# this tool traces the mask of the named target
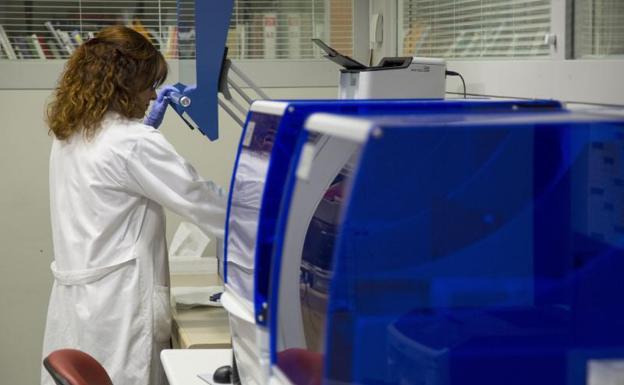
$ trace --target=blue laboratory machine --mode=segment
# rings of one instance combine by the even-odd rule
[[[302,131],[305,120],[314,112],[329,112],[350,116],[390,115],[394,116],[435,111],[453,113],[520,111],[537,113],[560,109],[560,103],[552,101],[463,101],[397,100],[387,101],[311,100],[305,101],[258,101],[253,104],[243,131],[231,183],[226,230],[226,237],[224,277],[226,290],[222,297],[222,303],[229,312],[233,347],[242,384],[265,383],[269,372],[269,341],[267,323],[270,305],[269,290],[274,283],[270,279],[277,221],[283,196],[288,190],[285,182],[295,160],[297,139]]]
[[[485,114],[434,112],[427,114],[387,117],[355,117],[333,114],[313,114],[306,122],[297,143],[295,162],[289,174],[277,228],[272,267],[269,320],[273,384],[597,384],[601,369],[624,357],[624,304],[622,298],[624,265],[624,118],[561,110],[538,114],[515,111]]]

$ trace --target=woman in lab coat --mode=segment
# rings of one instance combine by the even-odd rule
[[[48,107],[48,122],[53,138],[49,169],[51,217],[55,261],[51,265],[54,281],[49,304],[43,351],[44,357],[56,349],[73,348],[87,352],[103,364],[115,384],[166,384],[158,353],[170,343],[169,283],[163,206],[195,223],[205,232],[222,236],[225,212],[225,201],[222,191],[215,185],[200,178],[192,167],[180,156],[156,128],[162,120],[167,103],[165,99],[168,87],[157,96],[155,90],[167,77],[167,66],[162,56],[146,38],[129,28],[118,26],[104,29],[77,49],[66,64],[53,100]],[[42,384],[53,384],[51,377],[42,370]],[[150,101],[156,100],[146,120],[142,122]]]

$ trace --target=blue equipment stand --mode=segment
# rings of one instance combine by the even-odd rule
[[[195,0],[195,9],[196,53],[196,75],[197,83],[195,87],[179,83],[175,85],[179,90],[181,95],[192,101],[187,107],[177,103],[171,103],[173,108],[190,127],[198,129],[212,141],[218,139],[218,95],[222,64],[225,59],[225,46],[233,5],[233,0],[206,1],[202,0]]]

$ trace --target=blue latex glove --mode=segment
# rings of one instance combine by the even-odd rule
[[[179,90],[173,86],[169,85],[164,87],[159,91],[156,99],[153,103],[152,107],[150,111],[144,120],[144,124],[151,126],[157,129],[162,123],[167,107],[169,103],[167,99],[168,94],[172,92],[179,92]]]

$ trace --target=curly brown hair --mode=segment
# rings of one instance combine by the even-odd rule
[[[88,138],[92,138],[99,128],[106,111],[114,111],[127,118],[141,118],[145,112],[145,104],[137,98],[138,94],[152,87],[156,88],[164,82],[168,71],[165,59],[146,37],[130,28],[122,26],[111,26],[103,29],[94,37],[78,47],[67,62],[56,89],[53,100],[47,106],[47,122],[51,132],[60,140],[67,139],[77,132],[81,132]]]

